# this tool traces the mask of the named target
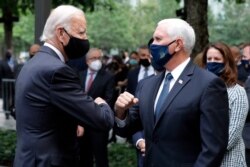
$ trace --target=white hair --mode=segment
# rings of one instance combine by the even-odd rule
[[[45,41],[54,37],[56,27],[61,26],[65,28],[65,29],[69,29],[70,27],[70,22],[72,18],[73,17],[77,15],[84,15],[84,12],[81,10],[73,6],[69,5],[61,5],[54,9],[53,9],[48,18],[44,27],[43,33],[41,37],[40,38],[41,41]]]
[[[86,61],[91,55],[93,51],[94,53],[96,51],[100,53],[101,57],[103,57],[103,53],[101,49],[97,48],[90,48],[85,57],[86,57]]]
[[[195,33],[193,28],[185,21],[181,19],[175,18],[171,18],[169,19],[165,19],[158,22],[158,25],[164,25],[166,29],[166,33],[168,34],[170,38],[174,40],[174,39],[181,38],[183,41],[184,49],[189,53],[187,54],[191,54],[193,48],[195,44]]]

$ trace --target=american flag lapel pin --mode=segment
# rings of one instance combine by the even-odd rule
[[[184,81],[180,79],[178,82],[180,83],[178,84],[182,84],[183,82]]]

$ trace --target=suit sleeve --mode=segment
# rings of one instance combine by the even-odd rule
[[[67,112],[68,114],[77,119],[82,126],[86,127],[90,127],[97,130],[108,130],[112,128],[114,123],[114,116],[113,112],[110,107],[106,104],[102,104],[98,105],[94,103],[93,99],[85,94],[81,88],[79,79],[72,69],[68,67],[62,67],[54,73],[51,81],[50,90],[50,96],[52,103],[63,111]]]
[[[195,163],[194,167],[216,167],[220,166],[226,150],[228,141],[229,114],[228,97],[226,87],[223,81],[218,78],[214,78],[208,85],[201,98],[200,107],[201,112],[200,117],[200,133],[201,137],[202,149]]]
[[[140,135],[143,133],[139,133],[143,130],[140,116],[139,111],[139,104],[137,104],[133,106],[129,109],[127,116],[127,119],[126,126],[121,128],[118,127],[116,123],[115,126],[115,130],[119,136],[126,137],[131,136],[136,133],[139,132],[138,135]],[[142,85],[143,87],[143,83],[144,82],[140,81],[137,86],[135,96],[136,97],[138,98],[140,93],[142,93],[141,91]]]

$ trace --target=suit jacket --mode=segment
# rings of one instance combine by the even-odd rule
[[[143,127],[146,141],[146,146],[145,167],[152,167],[216,167],[220,166],[222,159],[227,147],[228,139],[229,114],[228,103],[228,99],[226,87],[223,81],[214,75],[196,66],[190,61],[169,93],[165,102],[158,120],[154,120],[154,105],[156,96],[161,83],[164,77],[164,73],[148,78],[137,89],[136,98],[137,96],[140,102],[129,111],[127,119],[127,123],[125,127],[115,127],[118,133],[125,136],[135,132]]]
[[[77,151],[77,145],[76,128],[78,124],[82,125],[84,127],[90,127],[102,131],[109,130],[113,125],[114,119],[113,112],[107,104],[98,105],[94,103],[92,98],[86,95],[82,89],[80,83],[78,76],[73,69],[61,61],[53,50],[46,46],[42,46],[39,52],[30,60],[25,64],[20,72],[16,82],[16,105],[17,143],[14,167],[38,167],[57,166],[72,167],[76,166],[78,160]]]
[[[106,69],[100,69],[97,73],[97,74],[88,92],[86,93],[90,96],[95,99],[95,98],[99,97],[103,98],[110,106],[113,99],[114,89],[115,84],[114,80],[114,76],[110,73],[106,71],[104,70]],[[82,88],[85,89],[85,84],[87,76],[87,70],[85,70],[78,73],[81,81]]]
[[[250,149],[250,111],[249,113],[250,108],[250,106],[248,112],[248,113],[245,124],[243,131],[243,137],[245,145],[246,148],[249,149]],[[245,89],[247,94],[248,100],[249,105],[250,103],[250,78],[249,76],[245,83]]]
[[[126,92],[127,91],[132,94],[134,95],[135,93],[138,82],[138,78],[140,69],[140,66],[139,66],[135,68],[128,73],[128,79],[127,88]]]

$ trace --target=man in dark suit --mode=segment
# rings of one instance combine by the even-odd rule
[[[242,134],[245,146],[246,162],[248,167],[250,166],[250,113],[248,110],[248,113],[244,128]],[[247,94],[249,105],[250,103],[250,78],[249,76],[245,82],[245,89]]]
[[[105,70],[102,66],[101,60],[102,56],[102,51],[97,48],[92,48],[86,55],[86,62],[88,66],[88,69],[79,73],[79,76],[81,80],[81,84],[83,88],[87,93],[87,94],[93,98],[100,97],[102,98],[110,105],[113,99],[114,81],[114,76],[110,73]],[[108,152],[107,147],[108,141],[109,131],[105,131],[101,132],[88,127],[84,127],[84,135],[79,138],[80,144],[80,166],[89,167],[94,167],[93,158],[95,161],[96,167],[109,167],[108,158]],[[91,111],[94,112],[96,111]]]
[[[78,75],[72,68],[64,63],[69,59],[73,59],[85,55],[89,48],[86,32],[86,21],[83,11],[75,7],[68,5],[61,5],[52,11],[46,22],[41,40],[45,42],[36,55],[23,66],[16,81],[16,112],[17,134],[17,142],[14,167],[48,167],[52,166],[63,167],[73,167],[77,166],[79,158],[78,154],[76,130],[79,124],[84,127],[94,129],[97,131],[107,131],[112,128],[114,120],[113,112],[106,102],[100,98],[93,99],[87,95],[81,87]]]
[[[148,46],[144,45],[140,47],[139,47],[138,51],[139,61],[139,66],[135,68],[130,71],[129,71],[127,79],[128,79],[127,88],[127,92],[134,94],[138,83],[140,80],[144,78],[154,74],[154,70],[152,66],[151,67],[150,58],[150,54]]]
[[[144,166],[149,167],[175,167],[179,166],[202,167],[219,167],[227,147],[228,137],[229,115],[228,110],[228,98],[225,84],[221,79],[210,73],[194,65],[190,59],[190,55],[195,42],[195,34],[193,28],[186,22],[180,19],[166,19],[159,22],[153,36],[154,40],[150,47],[151,54],[155,63],[166,68],[166,72],[148,78],[138,86],[135,97],[131,93],[125,92],[119,96],[115,104],[116,122],[116,129],[119,135],[125,136],[135,132],[143,128],[146,144],[145,160]],[[127,108],[132,107],[127,113]]]

